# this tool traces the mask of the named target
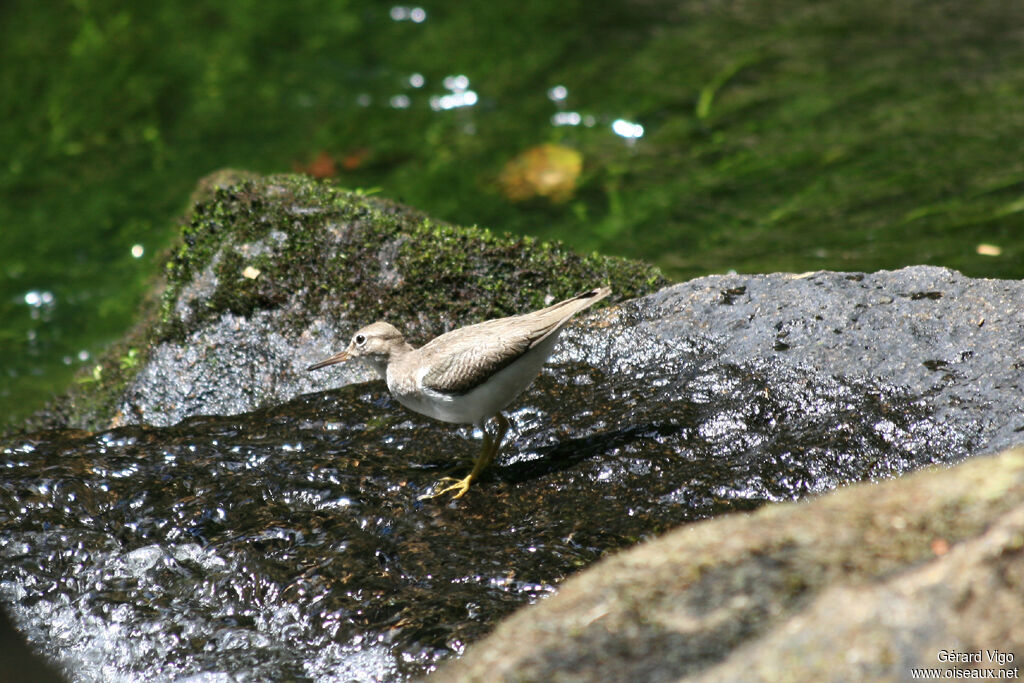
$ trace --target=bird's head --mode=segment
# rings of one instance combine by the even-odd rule
[[[408,348],[403,336],[394,326],[385,322],[376,322],[357,331],[344,351],[307,367],[307,371],[315,370],[320,368],[358,358],[362,358],[368,361],[378,372],[382,377],[385,375],[387,364],[395,350]]]

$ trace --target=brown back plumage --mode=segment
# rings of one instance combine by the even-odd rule
[[[492,320],[458,329],[436,338],[413,353],[420,361],[430,357],[430,369],[424,376],[422,382],[425,387],[442,393],[457,394],[467,393],[498,371],[514,362],[525,353],[559,331],[575,314],[593,305],[611,293],[610,288],[597,288],[531,313]]]

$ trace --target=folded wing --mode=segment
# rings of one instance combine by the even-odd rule
[[[436,350],[435,360],[422,378],[423,387],[447,394],[464,394],[478,386],[495,373],[511,364],[550,335],[558,332],[575,314],[602,299],[610,293],[609,288],[598,288],[532,313],[489,321],[460,329],[435,339],[421,349],[425,354]]]

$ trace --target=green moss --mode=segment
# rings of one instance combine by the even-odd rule
[[[450,226],[391,202],[300,176],[278,176],[261,180],[247,180],[234,187],[217,190],[209,200],[197,204],[188,224],[182,228],[182,243],[167,265],[168,283],[161,309],[159,339],[181,338],[197,326],[226,312],[247,316],[260,309],[276,309],[297,289],[304,289],[306,311],[319,311],[325,300],[338,315],[352,313],[360,319],[411,320],[423,312],[463,321],[523,311],[542,305],[546,297],[562,298],[599,284],[611,284],[620,297],[636,296],[667,283],[656,269],[643,264],[598,255],[578,256],[556,243],[540,243],[534,239],[499,236],[484,228]],[[212,296],[192,303],[191,315],[183,321],[178,314],[180,296],[219,253],[212,270],[218,282]],[[258,244],[265,251],[252,258],[245,257],[240,246]],[[248,265],[259,269],[259,277],[246,279],[241,274]],[[297,326],[306,323],[301,317],[291,322]]]

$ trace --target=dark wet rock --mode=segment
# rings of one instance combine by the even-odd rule
[[[1017,678],[1024,641],[1024,449],[980,458],[950,469],[936,468],[894,481],[851,487],[807,503],[771,506],[748,515],[735,515],[688,526],[608,559],[567,581],[555,596],[514,615],[459,660],[443,667],[430,681],[672,681],[684,678],[706,681],[898,681],[912,679],[911,668],[974,669],[956,677]],[[956,661],[958,653],[976,661]]]
[[[379,381],[319,392],[237,416],[195,416],[170,427],[128,426],[100,433],[52,431],[11,439],[3,453],[5,469],[0,485],[0,594],[48,655],[94,680],[111,671],[142,680],[155,673],[228,672],[260,679],[347,677],[384,680],[421,675],[482,636],[512,611],[553,591],[565,578],[607,555],[691,521],[803,496],[867,478],[885,479],[932,463],[954,462],[1011,441],[1018,424],[1021,283],[972,280],[936,267],[869,275],[731,276],[704,278],[580,317],[566,331],[551,365],[511,409],[514,427],[498,465],[461,500],[418,501],[443,473],[474,456],[480,444],[470,429],[437,423],[402,409]],[[904,535],[876,530],[878,548],[859,558],[862,540],[836,549],[835,566],[813,580],[790,572],[787,555],[760,554],[737,575],[710,572],[702,586],[700,610],[721,616],[712,639],[683,642],[675,631],[632,642],[613,632],[602,647],[678,647],[705,668],[764,631],[776,594],[790,595],[789,611],[833,573],[888,555],[924,559],[934,535],[912,518]],[[994,517],[966,516],[957,508],[935,534],[954,544]],[[836,539],[846,533],[839,515],[826,527]],[[745,608],[743,586],[764,598]],[[968,493],[988,491],[965,478]],[[739,536],[713,540],[729,549]],[[948,362],[939,372],[925,362]]]
[[[41,657],[30,649],[22,634],[17,631],[4,610],[0,607],[0,681],[24,681],[34,683],[63,683],[66,679],[60,675]]]
[[[668,282],[650,265],[595,254],[584,258],[557,245],[444,224],[407,207],[292,174],[263,178],[227,169],[202,180],[193,196],[196,203],[182,228],[181,240],[168,257],[164,277],[145,306],[138,326],[77,381],[67,398],[36,420],[35,426],[97,428],[130,424],[169,425],[196,414],[235,414],[284,401],[304,392],[370,379],[369,372],[353,364],[310,375],[303,368],[345,346],[355,328],[383,318],[401,327],[412,341],[423,342],[457,326],[537,308],[600,284],[614,283],[617,297],[629,298],[654,291]]]

